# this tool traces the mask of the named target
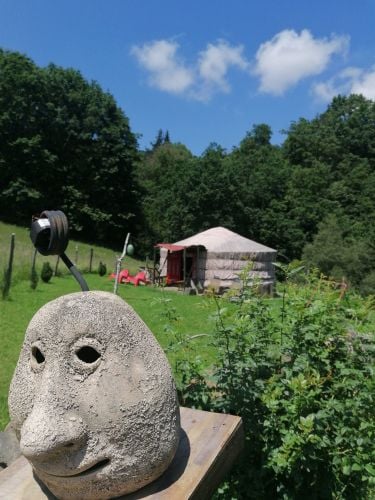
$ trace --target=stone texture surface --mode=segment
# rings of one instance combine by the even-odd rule
[[[58,499],[106,499],[132,492],[157,478],[168,467],[177,449],[180,430],[179,411],[175,387],[166,357],[150,331],[130,306],[117,296],[104,292],[80,292],[61,297],[45,305],[37,312],[29,324],[9,394],[9,409],[13,426],[19,434],[21,450],[31,463],[36,474]]]

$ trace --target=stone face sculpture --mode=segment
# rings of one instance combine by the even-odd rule
[[[164,472],[173,458],[178,445],[180,429],[179,411],[174,383],[166,357],[150,331],[130,306],[117,296],[104,292],[80,292],[61,297],[43,306],[35,315],[27,328],[25,340],[11,386],[9,397],[9,408],[12,424],[19,433],[21,450],[31,463],[37,476],[57,498],[106,499],[132,492],[151,482]]]

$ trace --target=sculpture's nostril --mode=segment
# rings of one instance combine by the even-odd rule
[[[74,445],[75,444],[71,442],[69,443],[68,443],[64,446],[68,448],[70,447],[73,447]]]

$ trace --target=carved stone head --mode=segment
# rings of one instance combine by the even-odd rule
[[[166,357],[150,331],[130,306],[117,296],[104,292],[80,292],[61,297],[43,306],[35,315],[29,325],[9,394],[9,407],[12,423],[19,433],[21,450],[31,463],[35,474],[58,498],[107,499],[135,491],[160,476],[170,464],[178,445],[180,428],[179,411],[174,383]]]

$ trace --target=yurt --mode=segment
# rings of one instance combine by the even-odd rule
[[[159,272],[167,284],[172,284],[176,283],[199,288],[206,288],[211,286],[217,289],[222,290],[240,285],[240,274],[244,267],[252,263],[249,273],[249,281],[258,284],[262,291],[271,293],[275,282],[274,263],[277,252],[273,249],[246,238],[223,227],[215,227],[199,233],[186,239],[173,243],[159,243],[154,247],[160,249]]]

